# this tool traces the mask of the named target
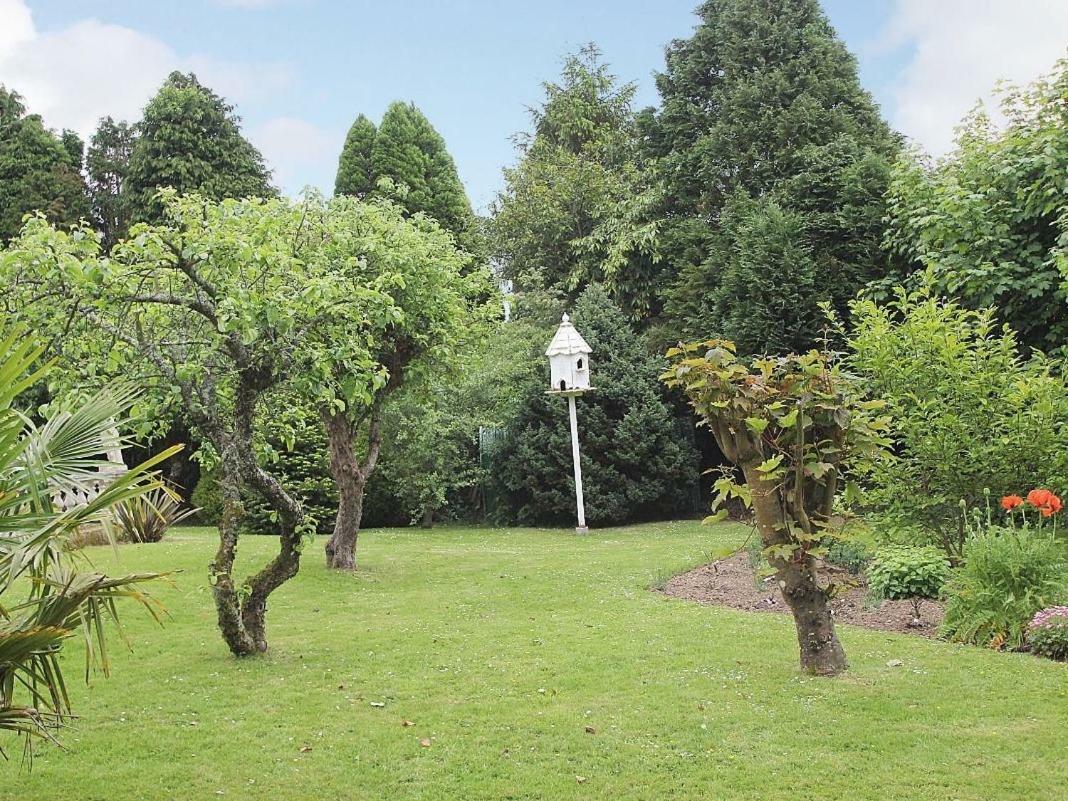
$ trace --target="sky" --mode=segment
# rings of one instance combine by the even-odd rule
[[[542,82],[558,76],[564,55],[595,41],[617,76],[636,83],[638,106],[657,104],[653,74],[663,68],[664,45],[693,31],[697,0],[375,0],[0,0],[0,82],[23,95],[29,107],[55,129],[72,128],[87,139],[103,114],[133,121],[171,69],[190,70],[236,106],[246,134],[263,152],[279,186],[291,195],[312,184],[330,193],[345,132],[359,112],[377,121],[391,100],[415,101],[444,137],[475,207],[484,212],[502,185],[501,169],[515,161],[512,135],[529,127],[528,108],[540,102]],[[825,12],[859,62],[860,77],[894,127],[933,154],[942,155],[952,146],[954,126],[980,98],[988,101],[996,81],[1027,82],[1046,72],[1068,52],[1068,0],[823,0]]]

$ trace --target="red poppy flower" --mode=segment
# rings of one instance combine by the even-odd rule
[[[1005,496],[1001,500],[1001,507],[1007,511],[1011,511],[1024,503],[1024,498],[1014,494]]]
[[[1028,493],[1027,502],[1036,508],[1044,517],[1048,517],[1060,511],[1062,507],[1062,502],[1059,497],[1047,489],[1035,489]]]

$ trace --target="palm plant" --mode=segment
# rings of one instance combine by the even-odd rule
[[[26,755],[31,757],[34,738],[54,739],[53,731],[72,714],[59,654],[65,640],[81,632],[86,654],[86,680],[94,666],[108,674],[105,621],[118,621],[117,600],[127,597],[141,603],[157,620],[162,608],[140,586],[161,574],[132,574],[114,578],[96,571],[68,543],[81,525],[108,526],[113,506],[163,486],[152,468],[179,448],[173,448],[119,476],[83,504],[60,512],[52,500],[56,491],[78,491],[98,479],[102,453],[114,444],[114,426],[131,404],[136,393],[124,388],[106,390],[58,413],[39,427],[14,406],[17,395],[43,377],[51,365],[36,366],[41,353],[17,332],[0,341],[0,729],[23,735]]]

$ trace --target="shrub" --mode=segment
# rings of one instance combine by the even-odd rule
[[[217,526],[222,516],[222,494],[214,471],[203,470],[189,500],[196,509],[196,521],[202,525]]]
[[[1028,626],[1027,633],[1027,641],[1033,653],[1053,659],[1060,660],[1068,660],[1068,606],[1048,607],[1037,613]]]
[[[1015,531],[995,528],[969,541],[964,548],[965,562],[954,573],[946,587],[948,601],[941,633],[951,640],[999,648],[1003,647],[1018,648],[1024,643],[1027,625],[1038,611],[1065,598],[1065,550],[1047,533],[1026,528]]]
[[[862,573],[872,560],[873,553],[869,546],[862,541],[851,539],[834,539],[828,546],[824,560],[828,563],[843,568],[851,573],[856,574]]]
[[[882,461],[873,476],[869,500],[890,525],[929,532],[929,541],[941,545],[956,563],[961,557],[967,526],[960,512],[962,499],[968,509],[982,509],[989,501],[1028,486],[1068,486],[1068,392],[1068,376],[1039,354],[1025,360],[1019,357],[1015,335],[995,322],[994,310],[972,311],[933,296],[928,288],[910,294],[900,290],[896,300],[883,306],[864,299],[851,305],[855,331],[850,341],[852,368],[864,377],[873,396],[884,399],[891,416],[896,458]]]
[[[154,543],[162,540],[168,528],[191,516],[197,510],[189,507],[183,509],[180,497],[170,488],[162,487],[150,492],[127,499],[117,504],[113,510],[113,519],[118,527],[121,541],[137,543]]]
[[[938,598],[950,574],[950,566],[944,553],[936,547],[924,546],[884,546],[876,553],[867,570],[868,586],[874,596],[881,599],[912,600],[916,621],[920,616],[920,602],[924,599]]]

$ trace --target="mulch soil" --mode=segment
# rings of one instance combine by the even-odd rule
[[[757,578],[748,555],[744,550],[725,559],[705,565],[672,578],[658,589],[667,595],[712,605],[723,606],[746,611],[786,614],[790,612],[780,593],[774,576]],[[913,626],[913,604],[909,601],[872,601],[862,579],[838,568],[828,567],[821,581],[843,584],[850,580],[857,585],[842,592],[830,603],[836,622],[855,625],[871,629],[906,633],[935,638],[944,613],[944,604],[926,600],[921,603],[921,625]]]

